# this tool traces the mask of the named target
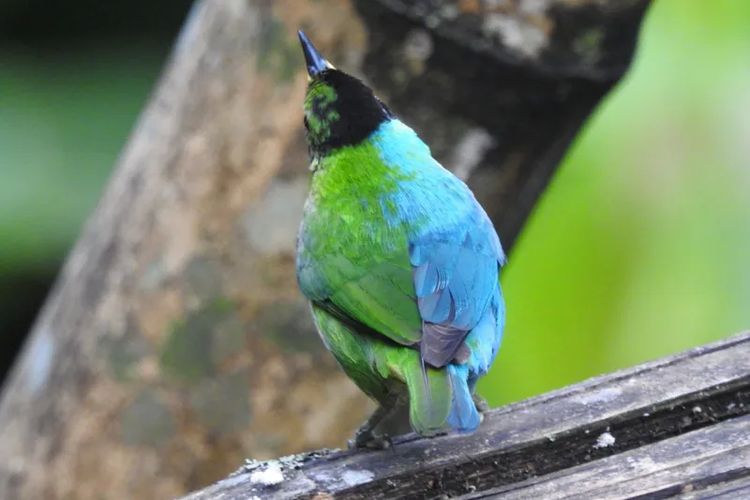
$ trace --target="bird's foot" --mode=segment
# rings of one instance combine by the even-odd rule
[[[392,414],[395,408],[392,404],[383,406],[385,405],[380,404],[373,413],[359,428],[352,439],[348,441],[348,445],[349,449],[364,449],[383,450],[392,446],[392,442],[389,436],[384,433],[375,434],[375,430],[382,421]]]
[[[358,432],[353,439],[350,439],[347,444],[349,449],[361,449],[382,450],[390,448],[392,445],[392,439],[387,435],[375,435],[371,432],[366,432],[362,433]]]
[[[490,410],[490,408],[486,400],[480,396],[475,393],[472,397],[478,412],[482,414]]]

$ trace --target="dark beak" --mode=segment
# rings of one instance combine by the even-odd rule
[[[299,30],[298,33],[300,41],[305,57],[308,73],[311,77],[315,77],[325,70],[330,68],[329,64],[318,51],[302,30]]]

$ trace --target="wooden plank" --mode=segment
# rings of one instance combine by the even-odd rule
[[[604,500],[611,500],[649,495],[653,498],[664,498],[687,493],[698,495],[701,491],[708,495],[710,488],[717,485],[724,490],[727,480],[731,480],[731,491],[750,486],[750,416],[745,415],[659,442],[562,471],[516,484],[465,496],[469,499],[498,497],[509,500],[536,499],[556,500],[578,495]]]
[[[397,439],[393,449],[377,452],[354,451],[325,453],[311,457],[288,458],[281,462],[255,463],[226,480],[191,495],[189,499],[240,498],[255,495],[271,498],[294,498],[324,494],[346,499],[383,498],[437,498],[444,494],[453,497],[499,493],[511,485],[532,488],[530,480],[557,473],[563,478],[570,471],[583,475],[591,472],[584,464],[608,465],[601,459],[641,455],[689,448],[706,451],[694,457],[693,470],[699,471],[701,467],[732,468],[747,451],[747,437],[738,437],[749,429],[746,415],[750,414],[750,334],[746,333],[732,338],[629,369],[593,379],[535,398],[489,412],[480,430],[472,435],[450,435],[426,440],[412,435]],[[278,467],[284,479],[277,484],[265,485],[261,481],[264,471]],[[631,484],[623,475],[623,486],[635,488],[640,484],[634,467]],[[722,457],[718,463],[711,462],[711,447]],[[667,481],[668,475],[657,476],[653,480]],[[712,444],[711,437],[724,442]],[[679,467],[670,473],[678,477]],[[541,482],[534,487],[545,488]]]

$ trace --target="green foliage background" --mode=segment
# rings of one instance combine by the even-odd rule
[[[40,57],[37,52],[20,47],[6,47],[0,54],[0,275],[23,268],[47,268],[51,261],[55,266],[74,240],[85,218],[93,208],[115,160],[145,101],[162,63],[163,50],[141,45],[125,47],[113,44],[92,50],[88,47],[74,48]]]
[[[505,343],[495,367],[480,388],[494,405],[526,397],[589,377],[730,335],[750,326],[750,45],[750,2],[735,0],[656,0],[646,19],[635,64],[629,74],[599,108],[573,146],[513,252],[503,279],[509,312]],[[65,51],[43,60],[21,47],[0,48],[0,275],[22,269],[45,269],[58,264],[93,207],[112,166],[162,64],[163,50],[138,44]],[[3,309],[3,294],[14,292],[0,289],[0,315]]]
[[[494,369],[479,388],[493,405],[516,400],[596,375],[728,336],[750,326],[750,1],[656,0],[646,17],[634,66],[626,79],[607,97],[577,139],[514,250],[503,281],[509,311],[505,343]]]

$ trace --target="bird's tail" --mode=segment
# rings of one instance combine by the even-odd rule
[[[458,365],[450,364],[440,369],[428,368],[423,372],[421,364],[413,364],[404,374],[409,393],[410,415],[411,426],[418,434],[427,436],[436,434],[451,429],[460,432],[472,432],[479,426],[481,419],[473,400],[471,392],[468,386],[468,368],[464,365]]]

